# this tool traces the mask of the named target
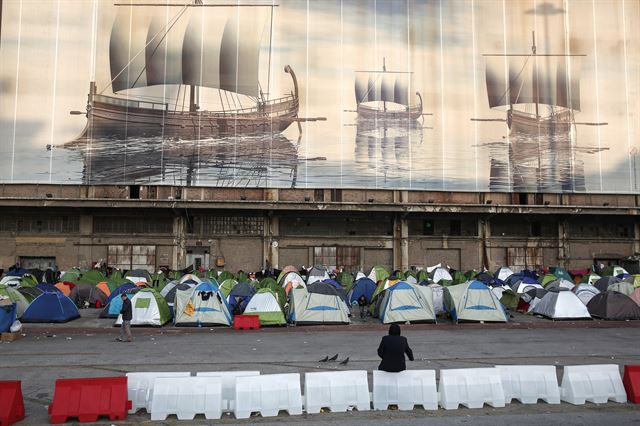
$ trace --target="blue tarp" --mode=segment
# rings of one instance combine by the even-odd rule
[[[354,301],[356,302],[363,294],[367,300],[367,304],[369,304],[374,293],[376,289],[376,283],[372,280],[368,278],[361,278],[355,282],[351,294],[349,301],[352,305]]]
[[[11,326],[16,319],[16,303],[10,303],[12,304],[4,305],[0,306],[0,333],[8,332]]]
[[[45,292],[37,297],[28,307],[25,311],[21,319],[22,322],[65,322],[80,317],[79,311],[72,300],[60,292]]]
[[[55,285],[47,283],[40,283],[35,286],[40,289],[44,292],[61,292]]]
[[[117,297],[120,300],[119,295],[124,292],[131,289],[136,288],[136,285],[131,283],[124,283],[111,292],[110,296],[106,300],[105,304],[109,304],[111,301]]]

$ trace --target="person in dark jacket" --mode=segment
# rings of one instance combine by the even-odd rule
[[[377,369],[388,372],[400,372],[406,370],[405,357],[405,353],[410,361],[414,361],[413,353],[406,338],[400,335],[401,333],[400,326],[396,324],[391,324],[389,330],[389,334],[383,337],[377,352],[382,361]]]
[[[120,294],[123,302],[121,309],[122,321],[120,335],[116,340],[120,341],[124,341],[131,342],[132,338],[130,327],[130,323],[132,318],[132,303],[124,292]],[[124,339],[126,334],[126,340]]]

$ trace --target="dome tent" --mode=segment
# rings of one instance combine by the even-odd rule
[[[462,284],[445,287],[444,294],[444,302],[445,308],[455,322],[464,321],[482,321],[507,322],[507,317],[503,308],[499,301],[491,290],[482,282],[475,280]]]
[[[9,298],[12,302],[16,304],[16,316],[19,320],[27,308],[29,306],[29,302],[25,296],[17,289],[8,286],[0,283],[0,295]]]
[[[261,288],[253,296],[245,308],[244,314],[255,315],[260,316],[260,325],[282,325],[286,324],[285,318],[276,294],[271,290],[267,288]]]
[[[170,310],[165,300],[156,290],[149,288],[143,288],[131,298],[133,316],[131,322],[131,326],[162,326],[171,320]],[[114,325],[121,325],[123,316],[119,315]]]
[[[34,299],[22,315],[21,321],[26,323],[33,322],[42,322],[46,323],[57,322],[66,322],[80,317],[80,313],[72,300],[59,291],[53,292],[44,292]]]
[[[229,295],[227,300],[232,313],[236,314],[243,313],[247,305],[251,298],[256,292],[252,285],[247,282],[241,282],[234,286]]]
[[[590,284],[585,283],[581,283],[576,286],[573,291],[580,300],[586,305],[590,302],[589,301],[596,295],[601,293],[597,288]]]
[[[350,303],[356,302],[363,294],[366,298],[369,304],[372,300],[372,296],[376,289],[376,283],[370,279],[365,277],[357,280],[353,286],[348,298]]]
[[[224,325],[228,326],[232,325],[233,319],[228,305],[223,295],[216,285],[209,282],[203,282],[194,287],[183,290],[177,290],[175,294],[175,315],[174,324],[177,326],[201,326]]]
[[[409,284],[405,282],[399,282],[385,291],[381,303],[379,311],[379,318],[384,324],[411,322],[434,322],[436,314],[433,304],[433,296],[431,288],[427,286],[418,286]]]
[[[296,288],[291,290],[290,295],[289,313],[288,316],[289,321],[298,325],[305,324],[348,324],[350,321],[348,316],[349,310],[336,288],[329,284],[321,282],[310,284],[307,288]]]
[[[591,299],[587,305],[588,312],[594,317],[601,318],[607,320],[640,320],[640,307],[630,298],[626,295],[615,291],[606,291],[608,292],[598,294]]]
[[[591,315],[582,301],[571,291],[564,289],[557,291],[549,291],[532,310],[533,313],[555,320],[570,319],[590,319]]]

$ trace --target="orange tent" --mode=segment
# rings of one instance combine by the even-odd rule
[[[96,288],[100,289],[107,297],[110,296],[111,292],[111,291],[107,283],[108,282],[101,282],[96,285]]]
[[[71,292],[72,287],[66,283],[64,282],[59,282],[55,284],[55,287],[59,289],[65,296],[69,296]]]

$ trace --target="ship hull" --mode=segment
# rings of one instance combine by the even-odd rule
[[[116,138],[160,136],[171,138],[202,139],[236,134],[247,135],[282,132],[296,119],[298,112],[298,97],[290,96],[256,107],[233,111],[219,112],[202,111],[194,112],[169,111],[164,104],[134,101],[113,97],[90,94],[87,109],[87,125],[78,139]]]
[[[377,108],[373,108],[365,105],[359,104],[357,108],[358,119],[369,120],[417,120],[422,114],[422,105],[412,106],[405,110],[382,110]]]
[[[520,134],[539,135],[566,134],[570,132],[573,121],[571,111],[567,110],[548,117],[537,117],[534,115],[515,110],[512,110],[509,126],[511,135]]]

